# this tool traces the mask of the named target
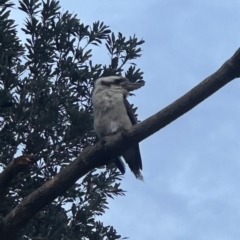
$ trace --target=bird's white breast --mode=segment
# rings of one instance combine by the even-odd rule
[[[97,134],[100,138],[104,136],[109,135],[123,129],[129,128],[131,125],[130,119],[128,117],[125,106],[124,101],[123,95],[122,93],[107,91],[103,91],[96,94],[94,95],[92,99],[93,103],[94,125],[94,129]]]

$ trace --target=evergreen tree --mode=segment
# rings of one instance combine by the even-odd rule
[[[1,169],[0,182],[0,220],[4,217],[26,197],[53,177],[63,168],[71,163],[84,148],[95,143],[96,139],[93,130],[91,96],[94,80],[101,76],[114,75],[124,75],[134,82],[142,78],[142,73],[131,60],[140,57],[141,50],[140,45],[145,43],[134,36],[127,38],[120,33],[115,34],[102,22],[98,21],[89,26],[81,22],[76,15],[62,11],[58,1],[54,0],[41,1],[37,0],[25,0],[19,1],[19,11],[24,12],[26,16],[24,25],[21,29],[27,39],[21,42],[16,29],[16,25],[10,15],[11,9],[14,5],[10,0],[0,0],[0,136],[0,164]],[[119,195],[124,195],[124,191],[120,187],[121,175],[112,164],[105,168],[93,169],[64,193],[52,202],[48,204],[31,219],[23,229],[16,234],[16,239],[123,239],[112,226],[105,226],[95,218],[104,214],[108,204],[108,197],[112,198]],[[105,48],[109,55],[109,64],[94,63],[92,50],[98,47]],[[20,157],[15,158],[16,152]]]

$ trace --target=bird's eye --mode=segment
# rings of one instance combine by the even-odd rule
[[[105,86],[110,87],[111,85],[111,83],[103,81],[101,81],[101,84]]]
[[[117,84],[119,84],[123,82],[124,81],[126,80],[123,78],[117,78],[119,79],[115,79],[114,82]]]

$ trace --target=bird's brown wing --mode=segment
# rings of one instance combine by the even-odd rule
[[[123,155],[126,161],[129,165],[130,169],[132,170],[136,177],[141,179],[142,177],[141,178],[140,168],[142,171],[142,161],[139,146],[139,144],[136,144],[135,146],[130,149],[127,150]],[[128,102],[126,98],[124,98],[125,108],[126,106],[127,113],[132,124],[134,125],[138,123],[137,118],[135,114],[135,112],[137,108],[133,109],[132,105]]]
[[[130,104],[126,98],[124,96],[124,102],[127,112],[128,115],[133,126],[134,125],[138,123],[137,117],[135,113],[137,109],[138,108],[134,108],[133,110],[133,105],[130,105]]]

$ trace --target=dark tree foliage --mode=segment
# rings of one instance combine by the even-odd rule
[[[33,154],[32,162],[30,166],[14,176],[4,201],[0,202],[0,217],[6,216],[21,200],[54,176],[74,159],[83,149],[96,141],[92,128],[92,107],[90,97],[94,80],[101,76],[110,75],[124,75],[134,82],[142,78],[142,72],[130,61],[139,57],[141,52],[140,45],[145,42],[134,37],[125,38],[120,32],[116,35],[104,23],[97,21],[90,26],[84,24],[73,14],[62,11],[58,1],[54,0],[41,1],[37,0],[21,0],[18,7],[8,0],[0,0],[0,150],[0,172],[4,171],[16,154]],[[112,198],[118,195],[124,195],[124,191],[120,187],[121,175],[113,165],[102,169],[94,169],[76,183],[63,195],[50,204],[45,206],[27,225],[22,231],[17,234],[17,239],[121,239],[112,226],[105,226],[95,218],[104,214],[108,204],[108,197]],[[91,54],[93,49],[101,46],[107,50],[109,57],[109,65],[94,63]],[[10,15],[13,6],[26,14],[25,22],[20,34],[17,32],[15,24]],[[24,43],[19,40],[18,34],[24,35]],[[127,62],[131,64],[126,67]]]

